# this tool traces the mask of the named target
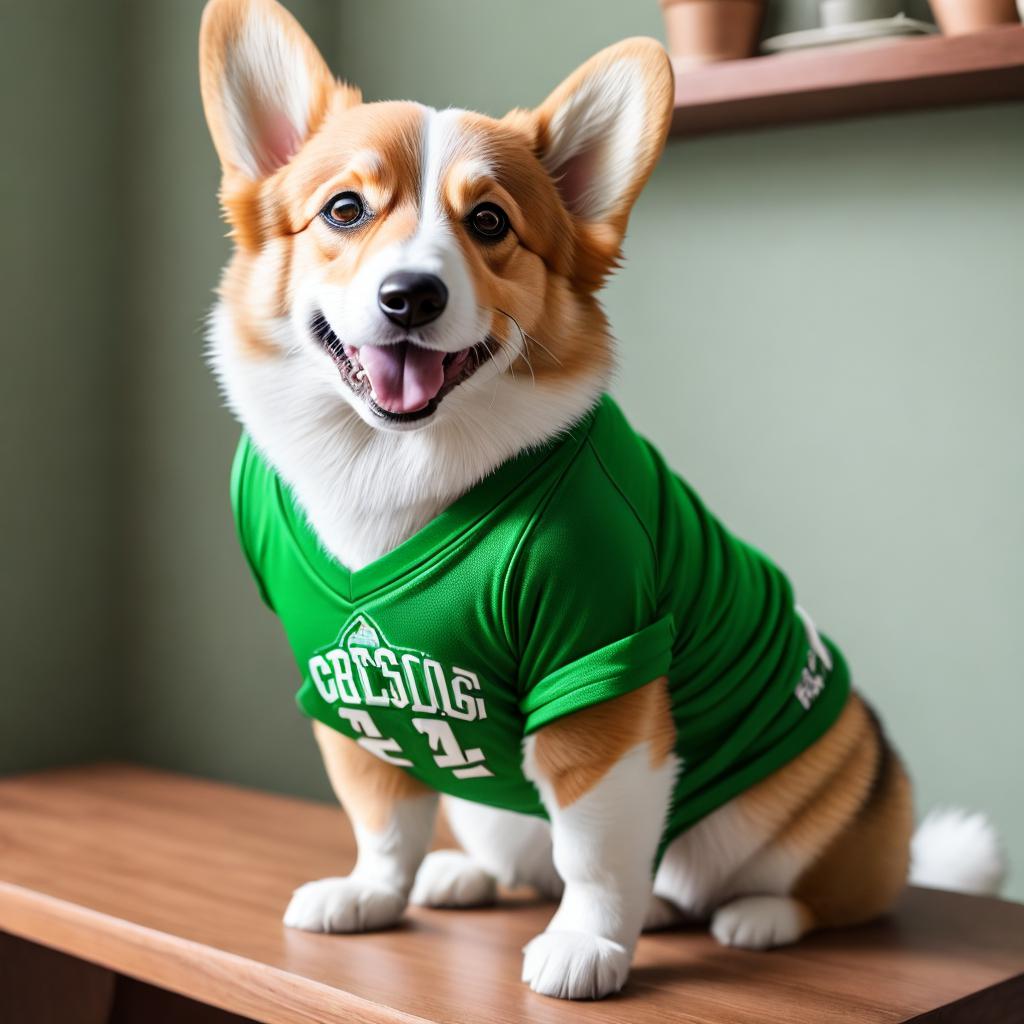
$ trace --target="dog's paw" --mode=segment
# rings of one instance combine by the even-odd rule
[[[316,932],[348,933],[381,929],[396,925],[404,910],[407,899],[398,890],[379,882],[349,877],[332,877],[306,883],[295,890],[284,915],[284,924],[289,927]]]
[[[466,854],[457,850],[438,850],[428,854],[420,866],[410,898],[411,902],[420,906],[440,908],[465,908],[489,905],[495,902],[497,891],[495,879],[480,867]]]
[[[712,916],[711,933],[723,945],[755,950],[761,950],[796,942],[808,929],[810,922],[809,913],[804,905],[789,897],[771,896],[756,896],[737,899],[719,908]]]
[[[543,995],[566,999],[597,999],[622,989],[629,971],[630,955],[623,946],[607,938],[582,932],[549,931],[540,934],[530,941],[524,949],[522,979],[535,991]]]

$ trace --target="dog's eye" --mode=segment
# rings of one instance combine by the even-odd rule
[[[507,216],[503,210],[494,203],[482,203],[472,210],[467,221],[470,228],[480,239],[491,242],[499,240],[508,232],[509,224]]]
[[[362,199],[355,192],[343,192],[330,199],[321,212],[325,220],[333,226],[348,227],[354,226],[363,220],[366,212]]]

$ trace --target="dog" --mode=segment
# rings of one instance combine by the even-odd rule
[[[907,882],[913,818],[909,777],[873,711],[853,688],[839,647],[819,632],[778,567],[727,531],[606,396],[615,350],[597,292],[617,264],[629,212],[665,145],[673,104],[673,71],[654,39],[627,39],[587,61],[534,110],[514,110],[502,119],[408,102],[363,103],[358,89],[336,80],[299,24],[274,0],[210,0],[201,21],[200,60],[204,109],[223,172],[220,197],[235,245],[209,325],[210,363],[244,432],[232,473],[232,500],[242,546],[264,599],[281,619],[303,675],[297,703],[310,718],[331,783],[355,830],[359,857],[350,875],[313,881],[295,890],[283,921],[307,931],[352,932],[396,925],[408,904],[460,908],[494,901],[497,885],[525,885],[561,902],[548,927],[524,948],[523,981],[547,997],[598,998],[622,988],[641,931],[701,919],[722,944],[759,950],[796,941],[812,929],[851,925],[886,912]],[[917,838],[923,875],[952,837],[963,840],[959,866],[934,869],[930,880],[991,889],[1000,870],[994,836],[984,823],[947,816]],[[441,792],[460,850],[428,851]]]

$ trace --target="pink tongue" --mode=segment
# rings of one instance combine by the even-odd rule
[[[427,349],[405,342],[384,346],[365,345],[358,350],[358,358],[366,372],[375,395],[377,404],[387,411],[395,413],[409,413],[421,410],[437,395],[444,383],[443,362],[446,352]]]

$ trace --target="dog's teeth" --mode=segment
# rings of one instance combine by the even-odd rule
[[[362,369],[358,369],[355,374],[355,379],[361,382],[366,378],[366,372]]]

